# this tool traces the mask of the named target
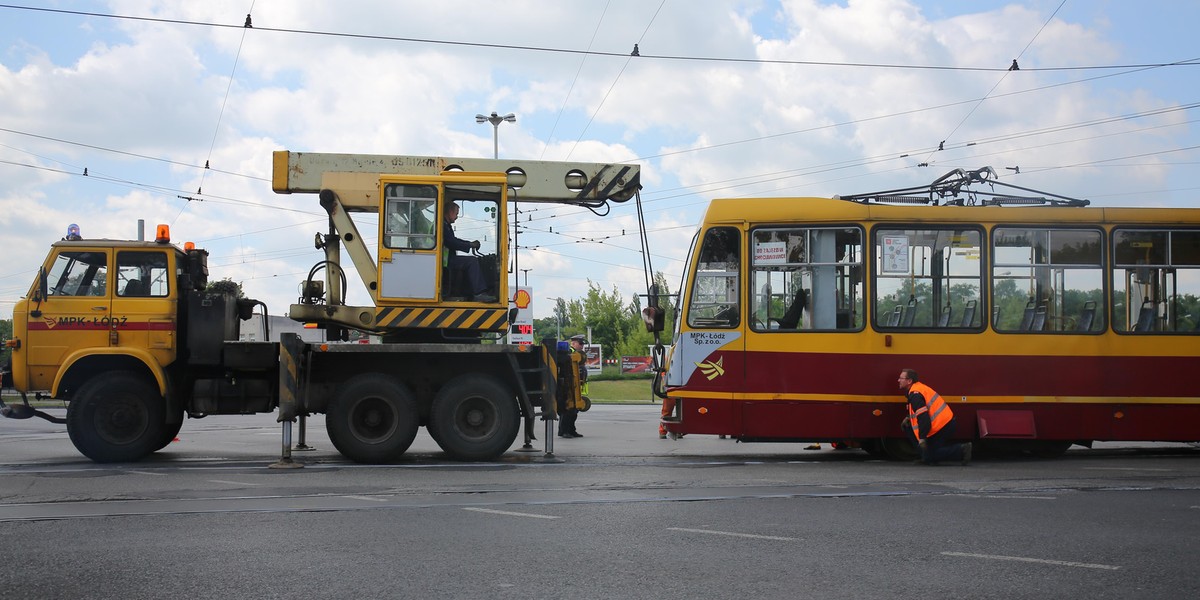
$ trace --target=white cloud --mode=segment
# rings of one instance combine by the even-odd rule
[[[74,220],[105,236],[128,235],[138,218],[171,223],[177,239],[195,239],[210,250],[214,278],[233,277],[280,314],[295,300],[297,283],[320,258],[312,237],[326,226],[315,196],[273,194],[268,181],[273,150],[487,157],[491,155],[493,127],[474,123],[475,113],[516,112],[519,120],[499,127],[501,155],[521,159],[640,162],[655,265],[674,285],[701,211],[710,197],[852,193],[926,183],[951,168],[994,165],[1008,181],[1068,195],[1113,194],[1114,203],[1192,204],[1196,153],[1162,153],[1198,145],[1186,112],[1050,133],[1053,128],[1193,102],[1198,88],[1188,69],[1161,69],[1120,76],[1110,71],[1034,71],[1035,67],[1191,59],[1185,35],[1144,37],[1146,31],[1170,31],[1197,9],[1069,6],[1052,20],[1042,5],[1005,5],[993,10],[899,0],[698,2],[658,4],[638,2],[351,2],[259,1],[253,5],[254,30],[240,28],[249,3],[118,0],[97,12],[229,24],[230,29],[3,9],[0,54],[0,128],[0,220],[18,257],[0,277],[0,308],[23,294],[47,245]],[[635,228],[631,202],[604,218],[576,209],[544,210],[520,243],[547,249],[521,254],[537,297],[579,297],[589,277],[607,290],[616,282],[626,295],[640,291],[639,254],[594,240],[600,232]],[[700,57],[1003,68],[1019,55],[1022,71],[954,71],[658,59],[653,56]],[[605,52],[613,56],[286,33],[271,28]],[[103,148],[195,165],[210,161],[210,171],[107,151]],[[1023,175],[1010,179],[1002,167],[1018,165]],[[69,176],[17,165],[35,165],[67,171]],[[635,249],[638,241],[626,236],[618,244]],[[628,57],[636,42],[642,57]]]

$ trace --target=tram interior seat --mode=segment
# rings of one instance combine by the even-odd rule
[[[976,311],[977,301],[973,299],[972,300],[968,300],[964,308],[964,312],[960,327],[971,327],[973,324],[973,319]]]
[[[1045,328],[1047,313],[1047,307],[1045,303],[1040,303],[1035,310],[1030,328],[1033,331],[1041,331]]]
[[[1037,301],[1032,299],[1028,301],[1023,314],[1021,322],[1018,329],[1022,331],[1027,331],[1031,329],[1037,306]]]
[[[942,328],[948,327],[952,314],[952,308],[950,304],[946,304],[942,309],[937,323],[937,327]]]
[[[796,329],[799,323],[803,310],[807,303],[808,293],[803,287],[797,290],[792,303],[787,310],[777,321],[779,329]]]
[[[896,327],[899,325],[903,311],[903,305],[897,305],[892,312],[887,315],[886,327]]]
[[[1096,301],[1085,301],[1077,326],[1077,330],[1083,332],[1090,331],[1095,318],[1096,308]]]
[[[1156,318],[1156,306],[1151,300],[1147,299],[1143,301],[1135,327],[1133,331],[1140,332],[1149,332],[1153,330],[1154,322]]]
[[[917,302],[916,298],[910,298],[907,307],[907,309],[904,313],[901,326],[904,327],[911,327],[916,314]]]

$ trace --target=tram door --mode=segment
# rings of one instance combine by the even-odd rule
[[[744,384],[745,344],[743,333],[745,322],[741,279],[742,259],[742,233],[737,227],[722,226],[710,228],[702,234],[691,279],[691,289],[687,291],[686,324],[673,352],[672,365],[676,381],[689,389],[717,399],[732,399],[733,392],[742,389]]]

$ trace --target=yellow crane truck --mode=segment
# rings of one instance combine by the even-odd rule
[[[570,357],[553,338],[536,345],[495,344],[513,319],[508,282],[509,202],[553,202],[600,208],[637,197],[641,174],[637,165],[280,152],[273,156],[273,191],[282,194],[316,194],[329,217],[328,231],[316,234],[315,245],[325,254],[300,285],[300,297],[288,310],[290,319],[323,327],[327,342],[315,343],[285,332],[278,341],[239,341],[239,323],[259,311],[268,323],[266,305],[208,285],[207,251],[171,243],[168,228],[160,225],[154,242],[82,238],[76,228],[52,246],[27,295],[14,307],[11,361],[4,373],[4,387],[14,387],[23,400],[0,408],[10,418],[38,417],[65,423],[72,442],[82,454],[97,462],[133,462],[168,445],[186,417],[277,412],[284,431],[282,464],[290,463],[291,423],[322,412],[331,442],[346,458],[365,463],[389,462],[406,452],[422,424],[447,455],[464,460],[491,460],[512,447],[523,422],[527,449],[538,417],[546,422],[545,451],[551,454],[558,393],[578,403],[579,387]],[[472,289],[451,267],[445,221],[448,210],[458,210],[457,235],[481,241],[474,257],[486,290]],[[347,253],[373,304],[369,306],[346,305],[349,278],[341,257]],[[377,244],[373,254],[352,216],[359,212],[377,217]],[[66,401],[66,419],[52,416],[29,404],[28,394]],[[339,343],[351,329],[380,336],[380,344]]]

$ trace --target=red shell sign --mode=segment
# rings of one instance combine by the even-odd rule
[[[513,295],[513,301],[517,308],[522,309],[527,309],[531,301],[531,296],[527,290],[520,289]]]

